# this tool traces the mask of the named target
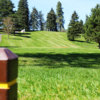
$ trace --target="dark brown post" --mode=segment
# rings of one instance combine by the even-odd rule
[[[14,54],[9,50],[6,48],[0,48],[0,100],[17,100],[17,79],[16,81],[18,74],[18,56]]]

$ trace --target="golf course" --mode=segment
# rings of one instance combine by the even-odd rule
[[[18,74],[18,80],[17,78],[18,84],[18,100],[100,100],[100,49],[98,48],[98,44],[95,42],[91,42],[87,43],[85,40],[83,35],[79,36],[81,37],[79,38],[74,41],[69,41],[67,38],[67,33],[65,32],[57,32],[39,31],[35,31],[33,32],[17,33],[14,35],[10,35],[8,40],[8,35],[2,35],[0,45],[0,47],[4,47],[7,48],[17,55],[18,55],[19,59]]]

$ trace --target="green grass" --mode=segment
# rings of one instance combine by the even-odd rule
[[[10,36],[10,39],[8,40],[6,35],[3,35],[2,41],[0,45],[1,46],[7,47],[19,56],[19,62],[18,83],[18,99],[21,100],[99,100],[100,98],[100,51],[97,46],[99,44],[93,43],[86,43],[83,38],[78,39],[77,41],[73,41],[73,42],[67,40],[66,33],[60,32],[44,32],[40,31],[42,32],[29,32],[26,34],[18,34],[15,36]]]

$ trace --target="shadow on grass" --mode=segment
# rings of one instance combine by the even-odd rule
[[[93,44],[93,42],[89,42],[80,40],[75,40],[75,42],[86,43]]]
[[[49,68],[58,68],[69,67],[67,66],[72,67],[89,68],[92,68],[97,69],[95,68],[99,69],[100,67],[100,54],[95,54],[97,53],[91,54],[87,54],[89,53],[83,54],[76,53],[68,54],[50,54],[42,53],[32,54],[26,53],[28,54],[25,54],[21,55],[23,54],[18,54],[20,58],[21,57],[25,57],[25,59],[23,59],[19,62],[21,62],[20,65],[23,66],[34,66],[32,67],[37,66],[41,66],[39,67],[47,66]],[[27,58],[32,58],[32,60],[31,60]]]
[[[0,48],[19,48],[21,46],[0,46]]]
[[[17,38],[10,38],[13,40],[21,40],[23,39]]]
[[[74,40],[77,42],[85,42],[87,41],[78,40]]]
[[[26,38],[30,38],[31,33],[15,33],[15,36],[25,37]]]

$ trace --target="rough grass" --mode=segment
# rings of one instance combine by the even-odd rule
[[[18,83],[18,99],[21,100],[99,100],[100,98],[100,51],[98,48],[96,43],[86,43],[83,38],[73,42],[67,40],[66,35],[66,33],[52,32],[29,32],[26,34],[16,34],[16,36],[10,36],[10,39],[8,40],[6,35],[4,36],[2,41],[0,45],[3,46],[7,47],[19,56],[19,64]]]

